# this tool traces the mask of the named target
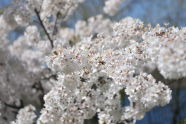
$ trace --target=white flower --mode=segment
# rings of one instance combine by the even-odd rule
[[[11,123],[12,124],[33,124],[35,118],[37,117],[34,111],[36,110],[34,106],[30,105],[27,106],[20,110],[17,116],[17,120]]]
[[[106,13],[112,16],[116,14],[118,12],[119,8],[119,5],[125,0],[106,0],[105,5],[104,9],[103,7],[105,13]]]

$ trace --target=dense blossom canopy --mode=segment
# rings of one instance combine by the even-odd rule
[[[145,24],[140,20],[127,17],[117,22],[112,21],[103,15],[98,15],[94,17],[90,17],[87,21],[81,20],[76,23],[74,28],[64,27],[59,24],[56,20],[65,21],[83,0],[15,0],[12,6],[6,10],[0,17],[0,32],[1,36],[0,55],[0,91],[0,123],[25,124],[30,124],[34,123],[41,124],[82,124],[87,120],[97,117],[99,124],[109,124],[134,123],[144,117],[145,113],[156,106],[163,106],[169,103],[171,99],[171,90],[165,83],[155,78],[151,73],[157,69],[164,78],[172,80],[186,78],[186,28],[162,27],[158,25],[154,27],[150,25]],[[103,9],[105,13],[112,16],[119,10],[119,6],[124,0],[105,0],[105,6]],[[7,38],[9,32],[17,28],[24,28],[24,33],[11,44]],[[122,106],[123,97],[128,97],[130,104],[127,106]],[[17,114],[13,112],[20,110]]]

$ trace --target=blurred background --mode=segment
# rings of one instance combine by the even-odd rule
[[[104,16],[107,17],[111,19],[111,20],[118,21],[123,18],[129,16],[140,19],[141,20],[145,23],[149,23],[153,25],[159,24],[161,25],[168,24],[171,26],[183,27],[186,26],[186,0],[125,0],[120,6],[120,10],[115,16],[111,17],[107,15]],[[137,124],[186,124],[186,88],[183,87],[178,89],[178,88],[173,87],[172,90],[173,90],[171,103],[163,107],[157,107],[148,112],[143,120],[137,121]],[[73,28],[75,23],[79,20],[87,20],[90,16],[94,16],[99,14],[103,14],[103,12],[104,0],[86,0],[84,3],[80,4],[80,5],[70,19],[63,23],[65,25]],[[9,6],[12,0],[0,0],[0,14],[2,14],[4,9],[8,6]],[[17,31],[10,33],[10,38],[12,41],[16,39],[21,33],[21,31],[17,30]],[[128,101],[126,97],[124,104],[123,103],[124,106],[128,104]],[[182,83],[186,83],[185,79]]]

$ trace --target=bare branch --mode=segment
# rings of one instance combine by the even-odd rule
[[[50,42],[52,49],[54,47],[52,38],[51,38],[49,33],[47,32],[46,28],[43,23],[43,21],[42,21],[38,10],[36,9],[34,9],[35,12],[40,24],[44,31],[46,35]]]
[[[20,109],[24,107],[23,101],[21,99],[20,101],[20,105],[18,106],[9,104],[5,102],[3,102],[5,106],[15,109]]]

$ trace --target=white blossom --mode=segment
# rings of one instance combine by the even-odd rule
[[[157,106],[163,106],[169,103],[171,99],[171,91],[169,87],[150,74],[153,70],[157,69],[164,78],[172,80],[185,78],[186,74],[186,46],[185,37],[186,28],[165,27],[146,25],[142,21],[128,17],[116,22],[106,18],[102,15],[88,18],[87,21],[81,20],[74,25],[74,28],[64,27],[56,23],[59,15],[62,16],[60,22],[68,19],[72,13],[83,0],[27,0],[23,2],[20,0],[15,0],[12,8],[8,8],[0,18],[1,27],[0,36],[1,43],[0,49],[0,122],[5,123],[14,120],[11,124],[30,124],[34,123],[41,124],[84,124],[85,120],[89,120],[96,116],[100,124],[114,124],[121,123],[132,124],[143,118],[148,111]],[[119,7],[123,0],[107,0],[104,8],[104,12],[112,16],[117,13]],[[21,27],[25,29],[22,35],[16,39],[13,43],[9,43],[7,36],[9,32],[16,29],[17,27]],[[130,104],[127,106],[122,106],[123,96],[128,97]],[[14,119],[15,113],[11,112],[15,109],[20,111]],[[39,20],[40,27],[34,23]],[[2,119],[7,116],[7,121]],[[56,33],[53,32],[56,27]],[[41,114],[35,114],[36,111]]]
[[[17,116],[17,120],[16,121],[11,123],[12,124],[33,124],[34,120],[36,117],[35,113],[34,110],[35,112],[35,107],[31,106],[33,105],[29,105],[20,110]]]
[[[103,7],[105,13],[106,13],[112,16],[116,14],[118,11],[120,7],[119,8],[120,4],[125,0],[106,0],[105,5],[104,9]]]

